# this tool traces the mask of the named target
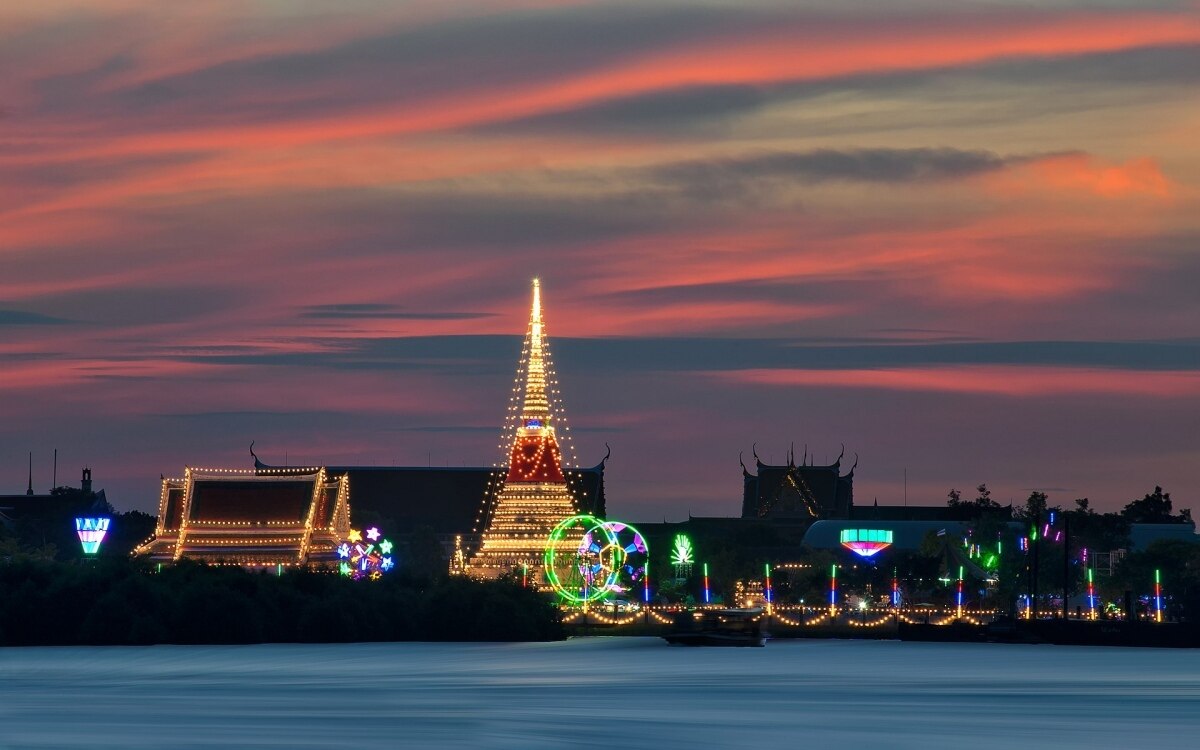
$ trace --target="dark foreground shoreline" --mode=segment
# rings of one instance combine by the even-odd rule
[[[0,564],[0,646],[315,643],[402,641],[548,641],[566,638],[559,610],[542,596],[511,581],[476,581],[460,577],[422,578],[393,574],[376,581],[354,580],[326,572],[291,570],[278,575],[246,571],[236,566],[213,567],[183,562],[160,570],[139,560],[101,559],[90,565],[24,560]]]

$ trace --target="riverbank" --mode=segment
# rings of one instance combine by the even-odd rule
[[[293,570],[272,573],[250,572],[236,566],[212,567],[185,562],[159,570],[137,560],[103,559],[87,564],[23,561],[0,564],[0,646],[64,645],[239,644],[264,643],[334,643],[364,641],[546,641],[566,638],[559,611],[543,596],[507,581],[480,582],[460,577],[422,579],[390,574],[379,580],[352,580],[333,573]]]

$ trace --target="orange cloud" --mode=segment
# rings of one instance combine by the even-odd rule
[[[1036,192],[1086,194],[1108,199],[1139,197],[1165,200],[1173,196],[1176,187],[1163,173],[1157,160],[1147,157],[1130,159],[1122,164],[1109,164],[1089,154],[1063,154],[1044,158],[1012,167],[1003,172],[981,178],[984,182],[1000,192],[1013,194]]]
[[[813,80],[869,73],[884,73],[976,64],[996,59],[1098,53],[1152,46],[1200,43],[1200,19],[1174,14],[1107,14],[1059,15],[979,22],[977,18],[950,19],[936,25],[888,27],[836,34],[821,26],[789,25],[772,34],[716,39],[640,55],[606,69],[545,82],[498,85],[407,103],[398,107],[284,122],[272,121],[247,126],[216,126],[124,135],[80,146],[77,133],[63,133],[72,142],[57,144],[57,159],[185,150],[248,149],[456,129],[572,108],[603,100],[691,86],[723,84],[761,84]]]
[[[1167,398],[1200,395],[1200,373],[1187,371],[1135,371],[1074,368],[1052,368],[1013,366],[955,366],[951,367],[855,370],[754,369],[715,373],[714,377],[735,382],[785,387],[854,388],[992,395],[1010,397],[1092,395],[1101,394]]]

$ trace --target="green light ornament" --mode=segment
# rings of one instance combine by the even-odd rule
[[[557,525],[548,537],[544,555],[544,564],[547,580],[563,601],[576,605],[599,601],[610,593],[617,581],[625,559],[625,553],[615,534],[607,524],[591,515],[583,514],[569,517]]]

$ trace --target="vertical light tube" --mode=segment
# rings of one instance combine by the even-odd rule
[[[708,564],[704,562],[703,567],[704,600],[706,604],[710,603],[710,594],[709,579]],[[768,575],[768,588],[769,586],[769,573]]]
[[[1093,573],[1094,573],[1093,569],[1089,567],[1087,570],[1088,592],[1089,612],[1089,620],[1097,620],[1095,596]]]
[[[768,614],[770,614],[772,610],[771,572],[769,563],[766,563],[764,568],[765,572],[765,596]]]
[[[899,607],[900,600],[898,582],[897,568],[894,568],[893,572],[892,587],[892,605],[895,609]]]
[[[649,563],[648,555],[644,565],[643,578],[643,596],[645,604],[649,604],[650,600],[650,586]]]
[[[1161,588],[1161,574],[1160,569],[1155,569],[1155,608],[1156,606],[1155,618],[1156,622],[1161,623],[1163,619],[1162,591]]]
[[[831,565],[830,590],[829,600],[830,606],[830,617],[836,617],[836,609],[837,589],[836,578],[837,564]]]
[[[957,616],[960,620],[962,618],[963,598],[963,566],[960,565],[957,583],[957,595],[956,599],[957,605]]]
[[[523,587],[528,587],[528,562],[523,563]]]

